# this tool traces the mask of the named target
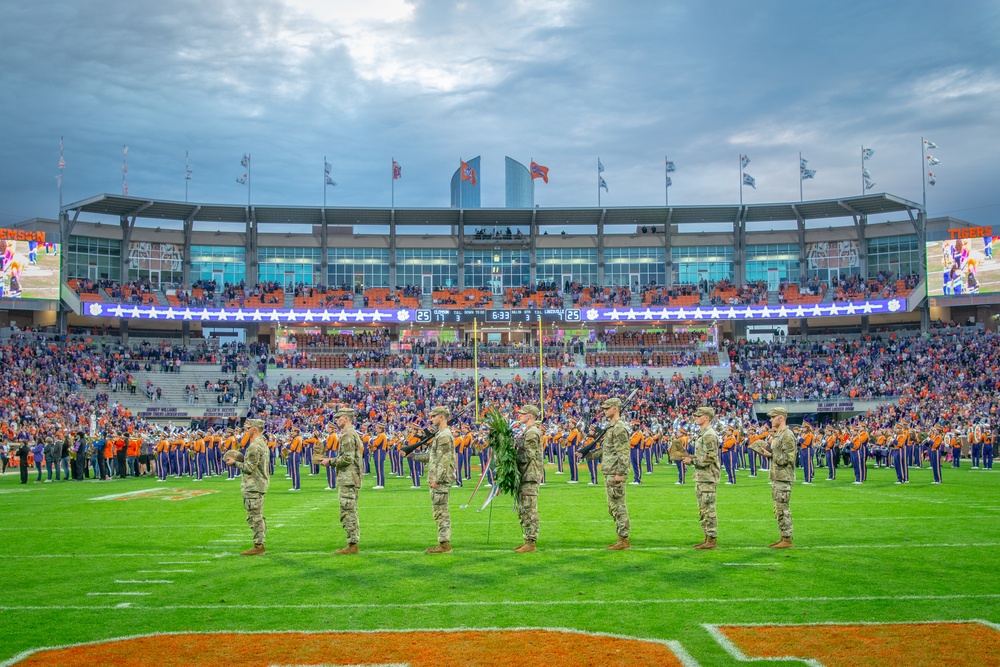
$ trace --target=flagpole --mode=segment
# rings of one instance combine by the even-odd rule
[[[534,208],[535,204],[535,179],[529,167],[529,179],[531,183],[532,192],[531,195],[531,208]],[[529,166],[534,164],[533,156],[530,159]]]
[[[600,191],[601,187],[600,183],[601,175],[600,177],[601,172],[600,168],[601,164],[599,156],[598,158],[598,182],[597,186],[598,202],[598,208],[601,208],[601,198]]]
[[[185,202],[189,201],[188,200],[188,185],[191,178],[191,173],[189,159],[189,152],[185,150]]]
[[[539,419],[542,420],[544,413],[544,371],[543,348],[543,342],[542,319],[541,313],[538,313],[538,320],[539,366],[539,406],[540,412]]]
[[[473,342],[474,356],[474,381],[475,403],[475,423],[480,423],[479,397],[478,390],[478,322],[477,318],[474,318],[474,338]]]
[[[248,198],[247,202],[248,208],[250,207],[251,197],[251,162],[250,155],[248,152],[247,157],[247,188]]]
[[[801,151],[799,151],[799,164],[800,170],[799,168],[800,176],[800,202],[804,201],[803,200],[803,177],[802,162]]]
[[[665,207],[669,208],[669,184],[668,186],[669,173],[667,170],[668,156],[665,156],[664,160],[665,170]]]
[[[391,159],[390,178],[391,176],[391,208],[394,208],[394,192],[395,170],[395,161],[393,156]]]
[[[864,147],[862,144],[861,149],[861,164],[862,168],[861,172],[862,180],[862,197],[865,193],[864,162]]]
[[[59,167],[59,175],[57,179],[58,183],[59,209],[60,221],[61,219],[63,200],[63,172],[65,167],[64,154],[64,137],[60,136],[60,157],[58,165]],[[66,239],[63,243],[69,243],[68,239]]]
[[[326,208],[327,204],[327,175],[326,171],[327,157],[325,154],[323,157],[324,165],[323,174],[323,207]]]
[[[924,213],[926,217],[927,203],[926,204],[927,199],[926,195],[927,191],[926,185],[927,179],[926,174],[927,170],[926,163],[926,146],[924,137],[921,137],[921,154],[922,152],[921,163],[922,167],[921,169],[922,191]]]
[[[740,200],[740,206],[742,209],[743,203],[743,166],[743,156],[744,155],[740,154],[739,159],[739,166]]]
[[[459,205],[459,209],[462,210],[464,205],[463,180],[464,175],[462,171],[462,165],[463,161],[460,157],[459,178],[459,192],[460,198]]]

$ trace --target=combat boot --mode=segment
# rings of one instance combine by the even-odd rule
[[[253,548],[243,552],[239,555],[244,556],[250,556],[261,555],[265,554],[265,549],[263,545],[255,544]]]
[[[713,550],[717,549],[717,545],[716,538],[712,537],[707,537],[705,541],[701,544],[695,546],[694,549],[699,550]]]
[[[693,548],[698,549],[702,547],[707,541],[708,540],[707,535],[704,540],[700,543],[693,545]]]
[[[606,550],[612,551],[621,550],[630,550],[631,546],[628,538],[619,537],[618,541],[614,544],[606,547]]]
[[[536,551],[536,542],[533,540],[526,540],[522,545],[514,549],[515,552],[520,553],[528,553]]]
[[[452,549],[450,544],[450,540],[445,542],[442,542],[437,546],[426,550],[425,553],[430,554],[434,554],[451,553]]]
[[[770,548],[777,549],[785,549],[793,547],[792,539],[789,537],[783,537],[780,541],[771,545],[770,544]]]
[[[334,552],[335,555],[349,555],[358,554],[359,552],[357,543],[348,543],[344,548],[339,549]]]

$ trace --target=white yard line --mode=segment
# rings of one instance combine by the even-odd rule
[[[175,582],[172,580],[115,580],[115,584],[172,584]]]
[[[153,573],[157,574],[176,573],[192,573],[195,571],[191,569],[168,569],[166,570],[137,570],[137,573]]]
[[[475,607],[554,607],[621,605],[722,605],[745,604],[795,604],[877,602],[888,601],[937,601],[978,600],[991,601],[1000,599],[999,594],[832,596],[753,597],[733,598],[620,599],[566,600],[502,600],[377,603],[256,604],[194,604],[160,605],[145,607],[129,607],[135,610],[199,610],[222,609],[272,610],[368,610],[403,608],[408,609],[429,609]],[[26,605],[22,606],[0,606],[0,610],[8,611],[27,610],[54,610],[113,609],[117,607],[58,605]],[[97,593],[88,595],[147,595],[150,593]]]
[[[122,591],[120,592],[89,592],[85,595],[89,597],[96,596],[146,596],[151,594],[150,592],[128,591]]]
[[[863,550],[965,548],[993,548],[1000,547],[1000,542],[974,542],[972,543],[914,543],[882,544],[796,545],[793,551],[830,550]],[[208,556],[219,558],[233,555],[227,552],[210,554],[200,553],[144,553],[114,554],[118,557],[150,558],[175,556],[180,557],[195,557],[202,558]],[[20,554],[15,557],[21,559],[29,558],[48,559],[89,557],[96,558],[109,558],[110,554],[98,554],[76,553],[74,554]],[[547,553],[603,553],[603,548],[597,545],[585,547],[548,547],[543,550]],[[633,546],[631,552],[687,552],[692,549],[688,546]],[[402,555],[419,553],[420,549],[366,549],[362,547],[362,553],[369,555]],[[499,548],[464,549],[454,555],[471,554],[509,554],[508,548]],[[281,551],[283,556],[329,556],[332,551]],[[758,551],[766,549],[766,544],[756,545],[732,546],[725,547],[724,551]],[[217,549],[220,545],[197,545],[188,548],[201,549]]]

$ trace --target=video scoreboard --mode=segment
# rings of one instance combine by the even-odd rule
[[[414,314],[414,321],[418,323],[472,323],[476,321],[482,324],[515,324],[544,322],[581,322],[581,311],[577,309],[417,309]]]

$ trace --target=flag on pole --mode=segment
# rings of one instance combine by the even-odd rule
[[[756,190],[755,178],[744,172],[743,175],[743,184],[747,185]]]
[[[249,166],[251,157],[249,153],[244,153],[241,161],[241,165],[245,170],[241,177],[236,177],[236,182],[242,185],[246,185],[247,183]]]
[[[392,176],[393,180],[401,179],[401,166],[397,161],[393,160],[392,163]]]
[[[470,181],[471,186],[475,187],[477,183],[476,176],[476,171],[467,163],[463,161],[460,161],[461,176],[461,180]]]
[[[666,179],[666,187],[668,187],[672,186],[672,180],[670,176],[667,176]]]
[[[817,170],[803,169],[801,172],[801,179],[804,180],[809,179],[813,179]]]
[[[542,178],[544,183],[548,184],[548,168],[533,161],[530,161],[530,175],[531,179]]]
[[[927,155],[926,158],[928,161],[929,166],[935,166],[940,164],[942,162],[936,158],[930,155]]]
[[[865,168],[862,172],[864,179],[869,180],[871,179],[871,175],[869,171]]]
[[[744,168],[750,163],[750,160],[748,156],[742,154],[740,155],[741,167]]]
[[[338,184],[331,178],[332,164],[327,162],[324,157],[324,168],[325,186],[335,186]]]
[[[607,193],[608,191],[608,186],[605,180],[602,176],[599,176],[599,188],[603,188]]]
[[[865,181],[865,190],[869,190],[873,188],[875,186],[875,182],[871,181],[871,180],[866,178]]]
[[[862,150],[862,157],[864,161],[871,159],[874,153],[874,149],[870,148],[867,148]]]
[[[667,173],[675,172],[676,170],[675,162],[667,160],[665,162],[665,169]]]
[[[598,170],[599,174],[604,172],[606,170],[605,169],[600,159],[598,159]]]
[[[932,172],[928,172],[928,181],[929,185],[934,186],[936,183],[936,177],[934,173]]]
[[[924,140],[924,143],[927,149],[935,149],[938,147],[937,144],[933,142],[928,140]]]

